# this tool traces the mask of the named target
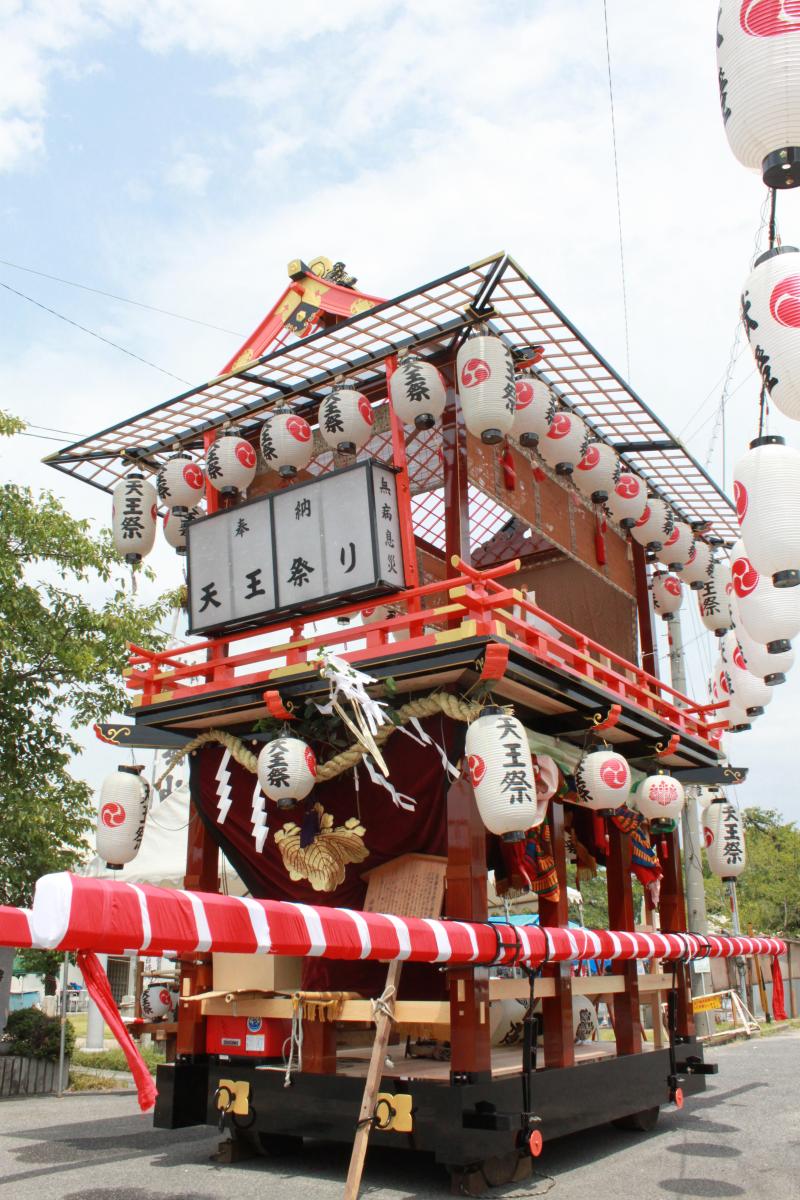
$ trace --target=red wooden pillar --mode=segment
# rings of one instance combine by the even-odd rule
[[[630,869],[631,859],[631,842],[612,822],[608,820],[609,850],[607,861],[607,877],[609,929],[634,931],[634,916]],[[613,993],[614,1025],[617,1054],[622,1055],[642,1052],[642,1035],[638,980],[637,962],[614,961],[612,969],[613,975],[622,977],[625,981],[625,993]]]
[[[444,492],[445,542],[447,572],[449,576],[456,573],[450,560],[457,555],[466,563],[471,564],[470,545],[470,529],[468,499],[468,475],[467,432],[455,389],[448,385],[446,405],[442,417],[442,437]]]
[[[488,916],[486,854],[486,831],[478,813],[471,784],[463,775],[449,789],[447,798],[448,848],[446,911],[448,917],[471,921],[486,921]],[[488,968],[484,967],[452,969],[449,973],[450,1007],[451,1079],[474,1080],[491,1076],[491,1059]]]
[[[542,1006],[544,1029],[544,1055],[546,1067],[565,1067],[574,1065],[574,1026],[572,1008],[571,968],[569,963],[545,964],[542,977],[555,979],[555,997],[543,999]],[[559,885],[559,899],[555,901],[539,898],[540,926],[568,926],[568,907],[563,805],[551,801],[549,813],[554,861]]]
[[[686,928],[686,916],[681,859],[677,830],[666,838],[667,858],[660,860],[663,872],[659,908],[662,931],[667,932],[684,932]],[[692,1011],[689,966],[681,962],[677,968],[677,1034],[682,1037],[695,1036],[695,1025]]]

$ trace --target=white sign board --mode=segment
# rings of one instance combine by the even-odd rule
[[[308,483],[296,485],[189,524],[188,533],[188,560],[190,631],[195,633],[252,625],[274,614],[313,611],[325,605],[403,588],[404,580],[394,471],[368,460]]]

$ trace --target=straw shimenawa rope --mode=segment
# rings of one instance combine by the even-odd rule
[[[375,735],[375,741],[380,745],[386,742],[399,725],[405,724],[414,719],[420,719],[442,713],[456,720],[468,722],[478,717],[482,706],[476,702],[465,701],[449,693],[434,693],[426,697],[410,701],[397,711],[395,722],[384,724]],[[229,750],[232,758],[250,773],[257,774],[257,756],[248,749],[241,740],[234,735],[220,730],[209,730],[200,734],[185,745],[170,759],[166,768],[153,785],[158,789],[164,780],[183,758],[207,743],[217,743]],[[354,744],[317,767],[317,782],[327,782],[357,765],[367,752],[360,744]]]

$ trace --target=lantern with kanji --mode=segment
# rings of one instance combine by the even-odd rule
[[[486,829],[497,835],[521,834],[538,823],[536,783],[530,750],[524,726],[506,709],[495,706],[486,706],[478,718],[471,723],[466,731],[465,754],[466,768],[474,790],[478,810]]]
[[[560,475],[572,475],[575,468],[583,457],[588,438],[588,430],[584,420],[572,410],[560,409],[553,413],[545,436],[540,438],[537,449],[543,460]]]
[[[540,439],[546,436],[552,416],[556,407],[555,398],[548,384],[534,375],[526,375],[518,378],[515,385],[516,406],[511,435],[524,447],[536,447]]]
[[[766,436],[751,441],[749,450],[734,467],[734,492],[742,539],[748,557],[760,574],[770,576],[775,587],[793,587],[800,584],[800,452],[786,445],[784,437]]]
[[[738,805],[723,797],[712,800],[702,814],[704,842],[709,869],[724,880],[737,878],[745,869],[746,861],[745,840],[743,824]]]
[[[766,645],[769,654],[781,654],[789,650],[791,641],[800,631],[800,588],[776,588],[768,576],[760,574],[744,551],[743,544],[739,540],[731,552],[731,571],[738,612],[743,626],[754,640]]]
[[[171,988],[164,982],[149,985],[141,994],[140,1003],[142,1017],[148,1021],[155,1021],[169,1018],[178,1003],[179,995],[177,988]]]
[[[372,433],[374,418],[372,408],[367,397],[353,388],[341,384],[336,386],[320,405],[318,417],[320,433],[328,446],[342,454],[354,455],[366,444]]]
[[[683,521],[675,521],[672,530],[664,542],[660,550],[656,551],[655,556],[658,561],[669,567],[670,570],[678,570],[686,564],[694,547],[694,535],[690,526]]]
[[[758,259],[745,284],[742,296],[742,318],[754,357],[770,402],[788,417],[800,421],[800,252],[796,247],[784,246],[769,251]]]
[[[116,550],[131,564],[139,562],[152,548],[155,540],[157,516],[156,488],[138,471],[132,471],[117,483],[113,491],[112,512],[113,539]]]
[[[640,544],[652,551],[659,551],[667,541],[673,530],[673,521],[670,509],[664,501],[656,497],[650,497],[641,516],[631,530],[632,537]]]
[[[791,188],[800,184],[800,6],[797,0],[720,0],[717,29],[717,60],[722,117],[730,146],[735,156],[745,167],[760,171],[764,182],[770,188]]]
[[[169,545],[173,547],[179,555],[186,555],[187,551],[186,531],[190,522],[203,515],[203,510],[197,506],[191,509],[182,506],[168,509],[163,519],[163,530],[165,538]]]
[[[727,721],[730,732],[739,732],[749,730],[751,725],[744,708],[734,690],[731,675],[719,654],[712,669],[709,689],[713,703],[725,706],[718,709],[715,715],[716,720]]]
[[[456,366],[459,396],[466,426],[469,432],[488,444],[497,444],[510,432],[515,419],[517,403],[513,360],[509,349],[499,337],[478,331],[466,340],[457,351]]]
[[[98,856],[105,861],[110,870],[118,870],[135,858],[140,848],[147,819],[150,791],[149,784],[141,778],[142,766],[122,766],[104,780],[101,789],[96,828],[96,848]]]
[[[238,430],[230,429],[219,435],[207,452],[206,461],[206,474],[209,481],[215,489],[223,495],[232,496],[245,491],[250,486],[256,473],[257,461],[256,451],[248,440],[241,436]]]
[[[605,503],[614,489],[619,460],[616,451],[607,443],[600,441],[591,441],[586,447],[573,472],[572,479],[579,491],[594,503]]]
[[[157,475],[157,491],[159,499],[171,508],[178,507],[192,508],[203,499],[205,478],[202,468],[188,452],[180,452],[171,456],[160,468]]]
[[[631,529],[642,517],[647,507],[647,494],[645,485],[637,475],[628,471],[618,471],[613,487],[608,494],[607,507],[610,516],[624,529]]]
[[[701,590],[707,579],[707,574],[712,555],[712,551],[709,544],[699,539],[695,539],[688,553],[685,564],[675,569],[679,571],[682,581],[688,584],[692,590]]]
[[[699,613],[704,626],[716,635],[720,637],[731,628],[732,620],[729,599],[729,590],[731,582],[730,566],[727,562],[712,556],[707,567],[705,580],[698,596]]]
[[[446,401],[446,386],[440,373],[434,365],[414,354],[406,354],[400,358],[389,382],[389,395],[396,415],[407,426],[414,426],[418,429],[427,429],[433,427],[442,415]]]
[[[288,406],[282,406],[273,410],[261,428],[260,435],[260,448],[266,467],[277,472],[282,478],[291,478],[308,465],[313,455],[313,439],[311,426],[305,419]]]
[[[670,620],[675,613],[681,608],[683,593],[681,582],[675,574],[659,573],[653,575],[652,584],[652,592],[655,611],[666,620]]]
[[[635,786],[632,797],[633,804],[646,819],[651,820],[677,819],[684,807],[684,788],[678,780],[663,772],[647,777]]]
[[[317,766],[313,750],[302,740],[289,736],[281,736],[270,741],[263,747],[258,757],[257,772],[262,791],[282,809],[290,808],[306,798],[316,782]]]
[[[576,790],[578,803],[594,811],[614,809],[627,802],[631,787],[631,774],[627,761],[616,751],[596,750],[584,755],[579,764],[575,776]]]

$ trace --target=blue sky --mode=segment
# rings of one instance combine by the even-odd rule
[[[386,297],[504,247],[512,252],[612,363],[625,373],[626,359],[602,0],[533,0],[522,2],[346,0],[333,4],[304,0],[283,7],[250,0],[0,0],[0,258],[248,334],[283,287],[287,261],[320,253],[344,260],[366,290]],[[723,445],[714,417],[737,323],[738,294],[752,255],[764,190],[727,149],[719,113],[714,55],[714,4],[608,0],[628,299],[631,380],[646,400],[720,477]],[[0,404],[38,424],[86,433],[182,390],[182,385],[0,289]],[[215,374],[240,344],[234,336],[131,307],[0,265],[1,280],[184,379],[196,383]],[[774,804],[800,817],[800,800],[778,793],[800,691],[794,678],[751,734],[742,735],[731,757],[754,766],[744,801]],[[40,466],[47,443],[21,438],[0,450],[0,470],[57,490],[77,513],[108,520],[104,497]],[[757,391],[748,350],[736,359],[727,422],[728,468],[752,434]],[[691,684],[699,695],[712,647],[690,616]],[[797,196],[782,196],[778,213],[786,241],[797,240]],[[165,584],[175,582],[175,559],[162,552],[153,559]],[[778,416],[772,426],[798,444],[796,429]],[[114,764],[92,747],[91,774]]]

